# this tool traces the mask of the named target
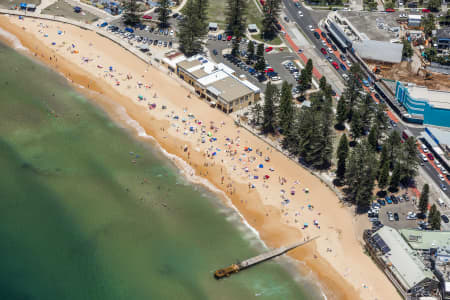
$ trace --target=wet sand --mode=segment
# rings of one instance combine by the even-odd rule
[[[127,127],[136,127],[129,119],[133,119],[169,153],[180,157],[193,168],[187,170],[181,162],[173,160],[190,177],[195,175],[206,180],[225,193],[249,224],[258,231],[262,240],[270,247],[285,245],[309,237],[321,235],[317,241],[291,252],[290,256],[304,263],[300,264],[299,271],[306,276],[310,271],[320,283],[329,299],[400,299],[398,293],[382,272],[363,251],[361,243],[361,225],[366,223],[356,218],[350,209],[344,207],[333,192],[308,171],[297,165],[250,133],[234,124],[232,119],[193,96],[188,98],[189,91],[184,83],[175,75],[146,64],[118,45],[91,32],[69,25],[52,22],[1,16],[0,27],[14,34],[30,52],[29,54],[64,75],[106,111],[115,120]],[[156,103],[156,109],[149,109],[149,103]],[[146,140],[142,133],[136,137]],[[245,151],[245,147],[250,147],[253,151]],[[162,105],[168,106],[163,111]],[[266,174],[269,178],[263,179]]]

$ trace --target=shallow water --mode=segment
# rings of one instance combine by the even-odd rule
[[[124,130],[115,125],[105,114],[70,87],[63,78],[0,43],[0,299],[109,299],[319,299],[318,293],[311,283],[301,278],[294,280],[287,270],[275,262],[268,262],[221,281],[213,280],[214,270],[264,251],[255,235],[241,225],[235,211],[223,206],[219,199],[199,186],[188,184],[175,167],[155,148],[135,140]]]

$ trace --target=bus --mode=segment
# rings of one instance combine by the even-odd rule
[[[402,134],[402,138],[405,140],[409,138],[410,136],[414,136],[413,135],[408,129],[404,129],[406,130],[403,130]]]

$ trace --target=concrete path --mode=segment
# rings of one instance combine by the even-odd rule
[[[57,2],[57,0],[41,0],[40,6],[39,4],[36,8],[36,13],[39,13],[39,15],[42,11],[43,10],[49,6]]]

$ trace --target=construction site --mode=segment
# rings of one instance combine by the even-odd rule
[[[370,65],[376,75],[380,78],[389,79],[398,81],[414,83],[421,86],[425,86],[429,89],[438,90],[450,91],[450,76],[441,73],[437,73],[431,72],[422,67],[420,63],[418,64],[413,62],[403,61],[401,63],[389,66],[377,65]]]

